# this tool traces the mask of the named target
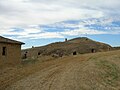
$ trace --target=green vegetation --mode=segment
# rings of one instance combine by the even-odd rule
[[[24,65],[29,64],[33,64],[37,62],[39,60],[35,59],[26,59],[21,62],[23,66]]]
[[[99,68],[100,70],[101,68],[100,76],[107,85],[116,86],[117,85],[117,81],[120,80],[120,69],[117,65],[112,62],[105,60],[99,60],[97,63],[97,64]]]

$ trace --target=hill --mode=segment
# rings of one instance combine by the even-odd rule
[[[85,54],[73,56],[72,55],[70,56],[59,58],[54,58],[50,57],[44,58],[42,59],[46,61],[41,62],[41,58],[38,58],[38,61],[33,63],[34,62],[21,64],[20,66],[6,68],[0,69],[0,90],[46,90],[119,90],[120,88],[120,50],[118,50],[116,51],[102,52],[89,54]]]
[[[120,47],[113,47],[113,50],[120,50]]]
[[[60,57],[68,55],[77,54],[93,53],[96,52],[108,51],[112,49],[113,48],[109,45],[104,43],[94,41],[88,38],[84,37],[78,37],[80,38],[76,38],[62,42],[57,42],[49,44],[45,46],[40,47],[36,47],[28,49],[22,51],[22,57],[25,58],[37,58],[41,56],[49,56]]]

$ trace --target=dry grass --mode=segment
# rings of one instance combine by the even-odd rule
[[[24,65],[20,65],[15,67],[9,67],[1,70],[0,73],[0,90],[5,90],[3,89],[10,90],[56,90],[119,90],[120,88],[120,51],[118,50],[119,51],[104,52],[100,53],[88,54],[74,56],[64,57],[56,59],[51,58],[47,57],[42,57],[41,60],[37,60],[37,61],[33,63],[33,61],[29,61],[29,63],[26,63],[25,61]]]
[[[50,65],[54,63],[54,60],[53,62],[49,61],[49,58],[47,57],[43,57],[41,61],[35,60],[30,60],[22,62],[21,65],[18,65],[14,67],[10,66],[7,66],[0,69],[0,90],[3,90],[7,87],[13,83],[17,82],[15,81],[19,81],[19,80],[24,78],[44,68],[45,68]],[[46,62],[42,62],[43,58]]]
[[[63,56],[61,55],[65,56],[73,54],[73,52],[77,52],[79,54],[91,53],[92,52],[92,48],[95,52],[99,52],[112,50],[112,47],[110,45],[94,41],[90,39],[85,37],[80,37],[82,38],[76,38],[69,40],[66,42],[57,42],[49,44],[45,46],[40,47],[36,47],[24,50],[22,50],[22,57],[24,57],[24,55],[27,51],[27,58],[37,57],[40,56],[44,56],[48,55],[48,56],[52,55],[51,56],[55,54],[59,56]],[[39,56],[38,54],[39,52]]]

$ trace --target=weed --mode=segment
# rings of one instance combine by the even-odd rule
[[[111,62],[105,60],[101,60],[97,63],[100,69],[102,69],[101,72],[101,76],[104,82],[109,85],[114,86],[115,86],[115,82],[118,81],[118,80],[120,76],[120,72],[119,67],[115,64]]]
[[[22,65],[31,64],[33,64],[37,61],[39,60],[36,59],[26,59],[22,61]]]

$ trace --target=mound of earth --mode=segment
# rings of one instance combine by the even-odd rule
[[[78,37],[80,38],[76,38],[69,40],[67,40],[63,42],[57,42],[49,44],[45,46],[38,47],[34,47],[29,49],[26,49],[22,51],[22,57],[25,58],[36,58],[42,56],[48,56],[61,57],[67,55],[74,55],[79,54],[92,53],[97,52],[108,51],[112,49],[113,48],[109,45],[104,43],[94,41],[88,38],[84,37]]]

